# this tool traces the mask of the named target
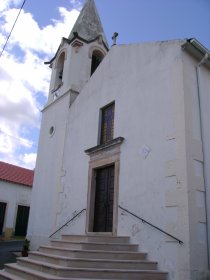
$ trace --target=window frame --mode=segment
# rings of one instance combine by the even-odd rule
[[[114,128],[115,112],[115,101],[113,101],[108,104],[101,108],[100,107],[99,123],[99,127],[98,144],[101,145],[105,144],[107,143],[114,139]],[[103,121],[103,115],[106,109],[108,108],[110,107],[114,108],[113,111],[113,117],[112,121],[111,130],[112,130],[110,139],[103,141],[104,136],[103,131],[103,127],[105,124]],[[106,130],[106,132],[105,135],[107,132]],[[107,138],[106,135],[105,137]]]

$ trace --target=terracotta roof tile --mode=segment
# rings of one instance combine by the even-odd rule
[[[29,169],[24,168],[0,161],[0,180],[2,180],[14,183],[32,187],[34,174],[34,171]]]

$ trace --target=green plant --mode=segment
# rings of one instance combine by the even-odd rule
[[[23,249],[28,250],[29,250],[30,246],[30,240],[26,239],[25,239],[23,245]]]
[[[24,241],[22,249],[22,255],[23,257],[27,257],[28,256],[28,252],[30,249],[30,240],[28,240],[27,237]]]

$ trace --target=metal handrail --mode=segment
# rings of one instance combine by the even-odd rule
[[[64,227],[66,226],[71,222],[77,217],[84,211],[87,209],[85,208],[83,209],[78,213],[75,215],[67,222],[58,229],[53,233],[48,237],[50,238]]]
[[[183,245],[183,241],[182,241],[170,234],[165,231],[154,225],[142,218],[133,213],[119,205],[118,206],[119,208],[133,216],[138,219],[142,221],[142,223],[145,223],[158,230],[163,233],[179,242],[179,244]]]

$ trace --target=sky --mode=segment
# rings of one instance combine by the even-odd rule
[[[41,111],[47,100],[51,72],[49,67],[43,63],[53,57],[60,43],[62,36],[67,38],[85,1],[86,0],[26,0],[25,4],[16,24],[5,50],[0,58],[0,160],[31,169],[35,167],[41,118]],[[95,0],[96,5],[103,25],[106,36],[110,45],[112,44],[111,37],[115,31],[119,33],[117,44],[125,44],[189,38],[195,38],[210,50],[210,0]],[[16,17],[24,0],[0,0],[0,52],[13,25]]]

